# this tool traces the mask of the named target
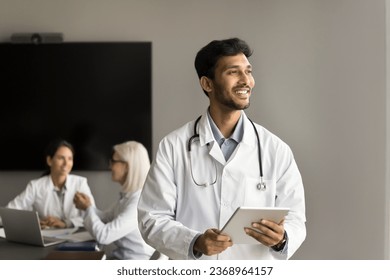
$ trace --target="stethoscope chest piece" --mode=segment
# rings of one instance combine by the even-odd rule
[[[261,191],[265,191],[266,189],[266,183],[265,182],[261,182],[257,184],[257,189]]]

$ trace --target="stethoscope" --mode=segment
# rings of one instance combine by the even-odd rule
[[[212,181],[212,183],[204,182],[206,183],[200,183],[196,181],[194,177],[193,172],[191,157],[191,146],[194,141],[198,138],[199,140],[199,134],[197,133],[197,129],[198,123],[201,118],[201,116],[199,116],[196,120],[194,126],[194,132],[193,136],[190,137],[188,143],[188,150],[190,157],[190,161],[191,176],[194,183],[199,186],[203,186],[206,187],[210,185],[214,185],[216,183],[217,179],[217,168],[215,162],[212,163],[214,163],[215,171],[215,177]],[[259,169],[260,175],[260,183],[257,184],[257,189],[260,190],[265,191],[267,187],[265,181],[264,183],[263,171],[262,162],[261,151],[261,147],[259,135],[257,130],[253,121],[249,119],[252,125],[255,132],[257,138],[258,150]]]

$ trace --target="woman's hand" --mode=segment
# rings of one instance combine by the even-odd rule
[[[83,193],[79,192],[77,192],[74,197],[74,201],[76,208],[80,209],[81,210],[86,210],[90,205],[91,207],[91,200],[89,196]]]
[[[54,228],[52,227],[59,228],[66,228],[66,223],[62,220],[59,218],[51,216],[48,216],[40,220],[40,223],[41,229],[50,228]]]

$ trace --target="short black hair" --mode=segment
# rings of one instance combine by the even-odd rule
[[[197,54],[195,60],[195,66],[199,79],[203,76],[213,79],[215,74],[214,72],[218,59],[224,56],[233,56],[242,53],[247,57],[249,57],[252,55],[252,51],[248,44],[244,41],[238,38],[229,38],[231,39],[220,40],[216,40],[212,41],[201,49]]]

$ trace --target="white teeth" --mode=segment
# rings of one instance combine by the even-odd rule
[[[243,95],[248,94],[248,91],[246,90],[239,90],[241,91],[236,91],[237,94],[239,94]]]

